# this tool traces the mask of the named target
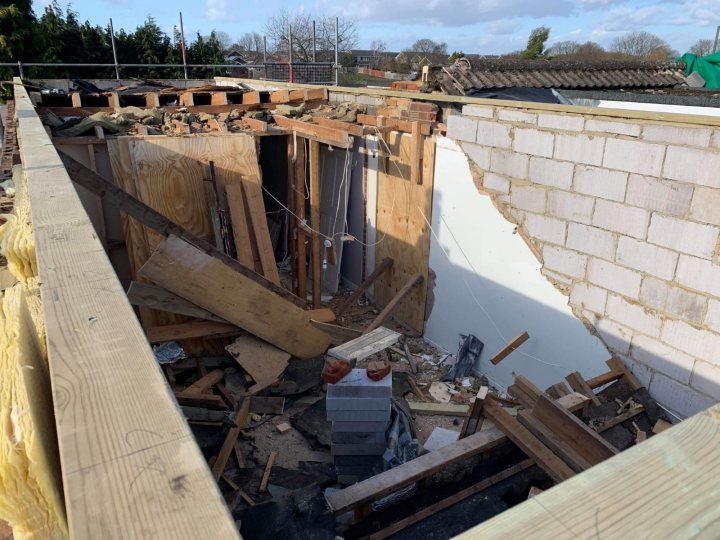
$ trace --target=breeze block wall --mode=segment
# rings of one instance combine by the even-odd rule
[[[479,186],[490,194],[499,210],[515,224],[543,265],[543,274],[568,296],[571,307],[617,356],[622,358],[656,399],[683,418],[720,401],[720,273],[718,241],[720,230],[720,129],[711,126],[657,121],[649,114],[644,118],[598,115],[568,107],[568,112],[547,112],[541,109],[475,105],[464,105],[461,113],[447,117],[447,135],[459,142],[473,164]]]

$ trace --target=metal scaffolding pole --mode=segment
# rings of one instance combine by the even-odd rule
[[[184,79],[187,80],[188,78],[187,66],[186,55],[186,51],[184,35],[184,28],[183,23],[182,12],[179,12],[180,24],[181,51],[184,71]]]
[[[316,61],[316,24],[315,20],[313,20],[312,25],[312,62],[315,63]]]
[[[120,80],[118,62],[117,57],[116,46],[114,36],[114,29],[113,25],[112,18],[109,19],[110,34],[112,49],[114,62],[115,66],[116,80]]]
[[[338,53],[339,31],[339,19],[340,18],[336,17],[335,26],[335,86],[339,86],[339,72]]]
[[[720,37],[720,25],[718,25],[716,31],[715,39],[714,41],[712,53],[718,52],[718,41]]]
[[[288,24],[288,60],[289,78],[289,82],[293,82],[292,56],[292,35],[291,24]]]
[[[266,36],[263,36],[263,62],[264,64],[267,63],[267,40]]]

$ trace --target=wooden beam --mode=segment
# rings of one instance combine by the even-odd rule
[[[330,337],[331,341],[331,345],[338,346],[336,345],[341,345],[362,335],[362,331],[344,327],[311,319],[311,324],[322,331]]]
[[[636,416],[644,411],[644,406],[640,405],[631,409],[612,418],[606,422],[601,425],[594,428],[596,432],[600,433],[606,431],[611,428]]]
[[[430,476],[439,470],[452,464],[469,458],[487,451],[506,441],[506,437],[497,429],[492,429],[480,432],[429,453],[341,490],[327,496],[328,503],[333,511],[337,514],[345,513],[389,494],[417,481]]]
[[[605,373],[587,380],[587,385],[592,389],[604,386],[621,378],[624,376],[624,372],[612,370]]]
[[[530,410],[519,411],[516,419],[546,446],[566,463],[571,468],[576,472],[581,472],[590,468],[593,465],[583,457],[574,446],[559,436],[551,429],[537,419]]]
[[[564,407],[571,412],[575,412],[582,411],[586,406],[590,399],[582,394],[575,392],[573,392],[564,396],[563,396],[556,400],[558,404]]]
[[[622,372],[624,375],[625,381],[635,390],[642,388],[642,385],[632,373],[630,370],[628,370],[623,361],[616,357],[614,357],[606,361],[606,363],[611,370],[616,371]]]
[[[410,516],[400,520],[385,528],[380,531],[373,533],[369,536],[369,540],[382,540],[398,532],[415,523],[419,522],[444,509],[452,506],[463,500],[484,490],[523,471],[533,466],[534,462],[530,458],[499,472],[436,503],[415,512]]]
[[[226,184],[225,189],[228,207],[230,216],[234,242],[238,261],[244,266],[251,270],[254,269],[254,260],[251,245],[251,238],[245,206],[242,184]]]
[[[295,155],[296,159],[295,163],[294,186],[293,192],[297,219],[293,219],[296,237],[297,287],[297,294],[303,303],[307,303],[307,263],[306,240],[307,236],[304,229],[300,226],[305,217],[306,196],[310,197],[306,190],[306,180],[307,176],[306,163],[306,154],[305,143],[302,138],[296,138]],[[288,137],[291,141],[295,137]]]
[[[262,132],[268,132],[268,123],[264,121],[248,117],[242,117],[242,121],[255,131]]]
[[[381,117],[364,114],[357,114],[357,122],[361,124],[377,127],[383,127],[407,133],[412,133],[412,122],[395,118]],[[432,127],[433,123],[429,121],[418,121],[421,135],[428,136],[432,134]],[[375,129],[370,132],[375,134]]]
[[[422,284],[425,278],[420,274],[416,274],[403,286],[378,315],[365,330],[364,333],[368,333],[382,325],[389,317],[400,302],[409,295],[413,288]]]
[[[191,432],[168,388],[167,383],[115,272],[70,179],[19,78],[15,78],[14,85],[18,137],[32,223],[48,358],[49,374],[54,402],[47,414],[55,423],[70,539],[111,539],[152,537],[158,539],[192,537],[236,539],[240,536]],[[142,509],[132,501],[142,501]]]
[[[386,349],[399,341],[401,334],[384,327],[380,327],[369,333],[363,335],[345,344],[332,348],[327,351],[327,355],[351,363],[362,360]]]
[[[259,489],[260,492],[266,492],[269,479],[271,471],[278,453],[277,451],[271,451],[262,477]]]
[[[224,371],[220,369],[215,369],[199,379],[181,392],[186,395],[193,394],[200,394],[209,389],[223,379],[225,375]]]
[[[484,406],[484,414],[493,421],[495,425],[507,435],[510,440],[514,443],[527,455],[531,458],[557,483],[561,482],[571,477],[575,474],[566,464],[505,410],[490,399]]]
[[[357,302],[357,301],[382,274],[392,268],[393,264],[393,260],[386,256],[376,267],[373,271],[362,283],[358,288],[353,291],[337,310],[336,315],[338,318]]]
[[[317,309],[321,307],[322,283],[321,254],[321,246],[323,239],[319,233],[321,225],[320,206],[320,160],[319,156],[320,150],[320,144],[316,141],[309,141],[309,170],[310,212],[310,226],[313,230],[312,237],[312,302],[313,308]]]
[[[235,443],[242,429],[246,427],[248,415],[249,415],[250,402],[250,398],[245,398],[240,406],[238,411],[234,419],[234,424],[229,431],[218,454],[218,457],[212,467],[212,474],[217,481],[223,473],[231,453],[234,449]]]
[[[192,339],[203,337],[226,337],[236,335],[242,333],[242,330],[233,324],[225,322],[209,321],[204,320],[202,321],[193,321],[163,326],[151,327],[147,329],[147,338],[150,343],[157,343],[178,340]]]
[[[138,273],[140,277],[151,281],[200,306],[285,351],[301,358],[309,358],[324,353],[330,342],[330,337],[311,325],[306,312],[224,263],[174,235],[170,236],[158,245],[154,252]]]
[[[92,171],[69,156],[61,152],[62,161],[73,182],[84,187],[107,200],[128,215],[136,219],[146,226],[165,236],[172,234],[195,246],[210,256],[222,262],[237,272],[296,305],[303,305],[302,301],[286,289],[245,267],[236,260],[228,256],[208,242],[193,235],[158,212]]]
[[[461,416],[467,416],[469,409],[469,405],[462,404],[442,403],[434,403],[416,402],[408,401],[408,405],[410,409],[414,414],[427,415]]]
[[[587,396],[595,406],[599,406],[601,403],[599,399],[595,394],[579,372],[575,372],[566,376],[565,379],[573,390]]]
[[[471,407],[470,413],[466,416],[461,429],[459,439],[465,438],[468,434],[476,433],[480,418],[483,406],[489,390],[488,386],[481,386]]]
[[[523,343],[529,339],[529,336],[527,332],[523,332],[518,336],[511,341],[502,349],[489,360],[494,365],[496,365],[506,357],[509,355]]]
[[[315,116],[312,120],[316,124],[327,127],[346,131],[351,135],[361,137],[367,134],[366,129],[359,125],[354,123],[346,122],[328,118]]]
[[[410,176],[411,182],[418,184],[422,184],[422,165],[424,149],[424,139],[420,129],[420,122],[414,121],[411,125],[412,142],[411,143],[411,154],[410,158],[411,172]]]
[[[292,130],[302,137],[308,138],[317,142],[328,144],[332,146],[343,148],[351,148],[353,144],[352,138],[346,131],[292,119],[279,115],[273,115],[273,119],[278,126]]]
[[[134,305],[136,305],[164,311],[217,322],[228,322],[204,309],[160,287],[150,284],[132,281],[127,293],[128,300]]]
[[[175,392],[175,397],[179,405],[212,409],[220,409],[224,410],[228,408],[228,404],[221,396],[212,394],[185,394],[182,392]]]
[[[574,449],[587,460],[590,465],[595,465],[617,454],[618,450],[566,409],[545,396],[541,396],[532,411],[532,415],[549,428],[562,440]]]

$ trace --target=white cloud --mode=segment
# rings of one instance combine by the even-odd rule
[[[661,24],[669,22],[668,10],[663,5],[657,5],[638,8],[625,7],[621,7],[610,10],[599,26],[595,29],[595,33],[604,34],[609,32],[632,31],[641,30],[650,25]]]
[[[522,26],[520,22],[516,20],[502,19],[491,23],[486,26],[486,30],[489,34],[494,35],[507,35],[512,34],[518,31]]]
[[[206,0],[206,16],[209,21],[223,21],[228,20],[227,0]]]
[[[322,11],[357,19],[375,19],[380,13],[385,21],[400,21],[410,24],[425,24],[437,26],[463,26],[483,22],[496,21],[500,19],[539,18],[550,16],[567,16],[573,13],[574,2],[570,0],[435,0],[419,4],[416,0],[397,0],[390,2],[383,0],[367,0],[361,4],[342,4],[328,0],[319,1]]]

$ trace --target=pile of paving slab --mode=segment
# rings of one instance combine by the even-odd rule
[[[336,384],[329,384],[327,390],[327,420],[332,422],[331,437],[331,450],[338,478],[338,483],[346,485],[363,480],[375,474],[374,467],[379,464],[387,446],[386,433],[391,415],[392,376],[388,375],[378,381],[371,380],[364,369],[354,369]]]

